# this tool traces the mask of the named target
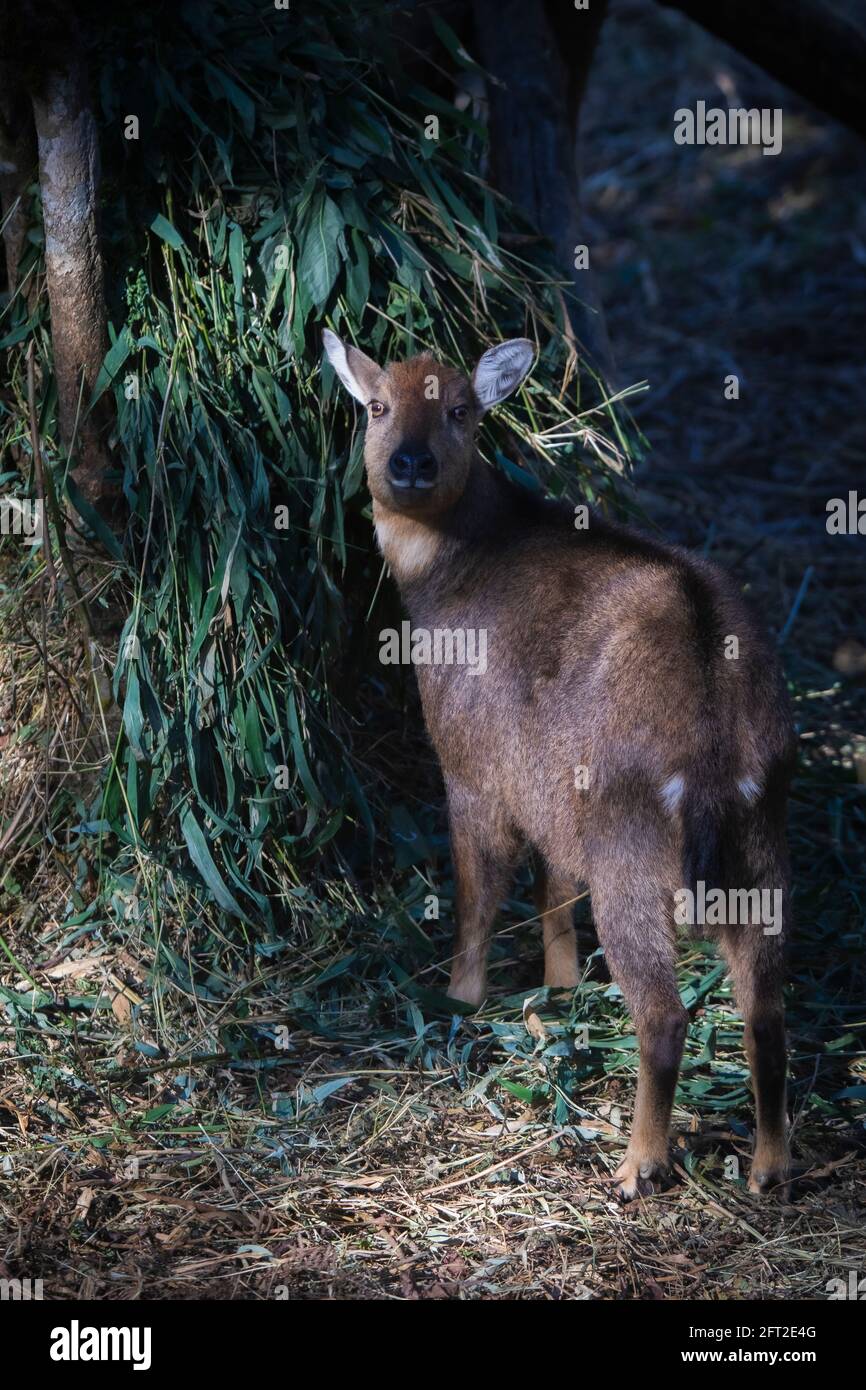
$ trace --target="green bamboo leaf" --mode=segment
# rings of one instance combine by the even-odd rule
[[[137,667],[134,662],[130,662],[127,669],[127,686],[123,709],[123,723],[131,747],[137,761],[145,761],[145,753],[141,744],[141,738],[144,722],[140,699],[140,687]]]
[[[92,506],[85,500],[78,487],[72,474],[68,474],[66,480],[67,494],[75,509],[93,532],[107,551],[118,561],[124,561],[124,555],[117,538]]]
[[[247,704],[244,722],[244,739],[248,762],[254,775],[259,778],[265,778],[267,773],[259,712],[254,700],[250,699]]]
[[[228,592],[233,556],[240,540],[241,530],[239,526],[234,535],[226,534],[223,538],[219,555],[205,602],[193,639],[189,655],[190,664],[194,661],[208,635],[211,623],[218,609],[225,601]]]
[[[248,919],[221,877],[212,856],[204,834],[191,808],[187,807],[181,817],[181,829],[192,861],[218,904],[226,910],[244,920]]]
[[[181,251],[185,249],[183,239],[171,222],[162,214],[157,214],[149,226],[151,230],[174,249]]]
[[[317,1086],[309,1093],[309,1100],[316,1104],[321,1104],[329,1097],[344,1087],[353,1083],[357,1078],[350,1076],[332,1079]]]
[[[301,732],[294,692],[289,689],[287,696],[288,725],[294,760],[303,786],[309,800],[311,809],[320,809],[323,804],[321,794],[313,778],[307,757]]]
[[[243,301],[243,292],[246,260],[245,255],[244,237],[241,227],[236,224],[232,227],[229,239],[229,259],[234,289],[234,304],[235,316],[239,334],[243,336],[245,319]]]
[[[131,336],[128,327],[124,326],[123,330],[119,334],[106,354],[95,383],[89,404],[91,408],[117,376],[132,350]]]
[[[315,307],[320,312],[324,309],[335,283],[341,263],[339,245],[343,237],[344,225],[341,213],[335,202],[323,190],[317,190],[309,203],[300,234],[300,251],[298,275],[308,291]]]

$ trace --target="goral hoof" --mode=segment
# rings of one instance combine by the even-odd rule
[[[771,1195],[788,1202],[790,1194],[790,1172],[787,1157],[774,1157],[768,1160],[764,1160],[756,1156],[752,1165],[748,1186],[749,1193],[765,1196]]]
[[[667,1160],[638,1157],[627,1155],[614,1173],[615,1194],[624,1204],[638,1197],[652,1196],[656,1189],[653,1179],[662,1177],[667,1168]]]

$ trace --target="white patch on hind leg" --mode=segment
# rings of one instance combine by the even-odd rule
[[[743,796],[747,801],[752,802],[757,798],[760,792],[760,786],[751,776],[738,780],[738,789]]]
[[[661,789],[661,796],[665,809],[670,815],[678,809],[683,797],[685,786],[684,777],[680,774],[676,774],[667,779]]]

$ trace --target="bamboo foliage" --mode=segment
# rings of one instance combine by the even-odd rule
[[[520,333],[535,338],[542,354],[530,384],[485,430],[484,452],[531,486],[536,475],[557,491],[605,489],[626,463],[628,446],[616,405],[584,401],[562,286],[542,245],[529,261],[508,250],[508,233],[522,223],[475,173],[484,132],[451,102],[420,86],[394,82],[401,69],[380,30],[381,7],[365,0],[270,12],[254,2],[206,4],[187,0],[171,18],[142,16],[98,40],[105,169],[108,279],[125,290],[111,305],[112,341],[89,408],[110,391],[118,414],[113,446],[131,521],[122,542],[106,531],[66,474],[69,496],[125,573],[131,596],[113,677],[123,726],[88,826],[104,841],[101,862],[140,873],[175,871],[197,882],[220,909],[241,921],[272,920],[275,903],[328,853],[359,855],[372,841],[383,810],[355,766],[341,694],[359,682],[357,633],[382,579],[365,510],[359,425],[321,358],[321,328],[327,323],[381,360],[427,348],[468,366],[490,341]],[[471,64],[446,26],[439,24],[443,68]],[[136,140],[122,140],[130,110],[141,111]],[[439,119],[438,139],[427,139],[431,115]],[[5,343],[22,330],[12,314]]]

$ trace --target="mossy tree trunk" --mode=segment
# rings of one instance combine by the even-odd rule
[[[83,61],[71,39],[66,65],[48,70],[33,98],[44,221],[46,269],[61,437],[66,448],[74,447],[76,484],[88,502],[103,511],[109,500],[105,474],[110,465],[105,444],[106,408],[89,413],[87,407],[107,346],[106,313],[98,222],[99,155],[97,129],[90,102]]]
[[[612,354],[591,267],[591,246],[588,269],[575,265],[584,259],[575,249],[587,244],[580,207],[579,111],[607,0],[595,0],[587,10],[578,10],[557,0],[472,0],[479,59],[495,80],[489,87],[491,152],[491,180],[550,240],[579,300],[571,315],[575,333],[608,381],[613,375]]]

